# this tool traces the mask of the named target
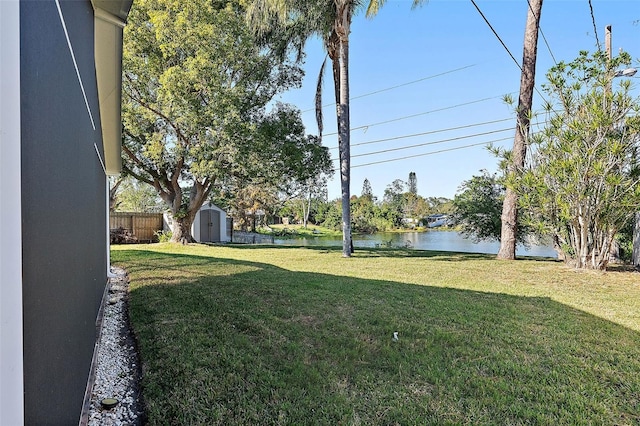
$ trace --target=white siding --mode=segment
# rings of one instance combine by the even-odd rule
[[[2,63],[0,70],[0,146],[0,222],[2,226],[2,237],[0,241],[0,317],[0,425],[24,425],[23,340],[22,317],[22,243],[21,220],[21,188],[20,73],[20,28],[19,1],[0,1],[0,56]]]

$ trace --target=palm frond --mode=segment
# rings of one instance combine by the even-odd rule
[[[319,135],[320,142],[322,138],[323,126],[322,101],[322,91],[324,72],[325,67],[327,60],[327,55],[325,58],[321,66],[318,77],[315,98],[315,105],[316,119],[318,127]]]
[[[382,6],[385,4],[386,0],[370,0],[365,14],[367,18],[372,18],[376,16]]]

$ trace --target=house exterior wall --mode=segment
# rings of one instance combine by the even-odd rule
[[[96,319],[106,282],[106,187],[94,60],[94,14],[90,1],[48,1],[20,1],[21,89],[22,245],[22,260],[24,335],[24,411],[26,424],[69,425],[78,423],[89,375],[96,337]]]
[[[21,209],[20,114],[20,28],[19,2],[0,1],[0,56],[2,63],[0,70],[0,192],[0,222],[4,226],[0,244],[0,425],[20,425],[24,423],[23,396],[23,351],[22,328],[22,272]]]

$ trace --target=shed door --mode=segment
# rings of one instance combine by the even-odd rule
[[[220,212],[215,210],[202,210],[200,213],[200,236],[201,242],[220,242]]]

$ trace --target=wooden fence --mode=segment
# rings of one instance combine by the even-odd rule
[[[162,213],[149,213],[127,212],[111,212],[109,220],[111,230],[122,228],[128,231],[140,242],[145,242],[158,241],[155,233],[163,230],[163,217]]]

